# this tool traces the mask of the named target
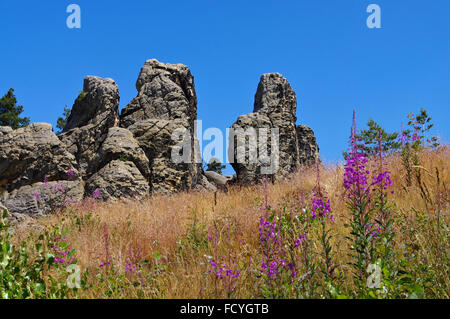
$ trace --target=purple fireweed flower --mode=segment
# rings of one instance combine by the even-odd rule
[[[39,195],[41,194],[35,193],[32,195],[38,200],[40,200],[41,196]]]
[[[99,189],[95,189],[92,194],[92,196],[94,199],[98,199],[100,195],[100,191]]]
[[[370,235],[372,236],[372,240],[378,238],[381,233],[381,229],[378,223],[376,222],[374,223],[369,223],[365,225],[365,228],[370,231]]]
[[[348,158],[345,166],[344,181],[344,188],[350,192],[350,195],[354,195],[356,193],[360,193],[357,195],[361,195],[368,192],[368,175],[371,173],[366,169],[366,165],[368,161],[364,154],[360,153],[354,153]]]
[[[372,186],[380,185],[383,189],[387,189],[388,187],[393,185],[393,183],[390,177],[390,171],[385,171],[385,172],[378,174],[375,178],[375,174],[372,178]]]
[[[234,271],[229,267],[225,264],[223,262],[220,266],[216,263],[211,259],[209,261],[211,268],[208,272],[210,273],[214,273],[217,277],[222,279],[223,278],[227,277],[231,278],[235,278],[239,277],[240,272],[238,271]]]
[[[74,171],[71,169],[69,169],[66,174],[67,174],[68,179],[71,180],[72,180],[72,179],[74,175]]]
[[[131,273],[136,270],[136,265],[129,263],[126,266],[126,271],[130,273]]]
[[[54,262],[63,265],[70,265],[74,259],[73,255],[72,257],[67,258],[70,252],[69,248],[65,250],[64,251],[60,249],[60,247],[59,243],[63,242],[65,243],[67,239],[66,240],[66,236],[57,237],[55,239],[54,248],[57,256],[55,257],[54,258]]]
[[[320,217],[325,217],[327,213],[331,212],[330,201],[331,200],[327,200],[325,203],[322,198],[312,198],[313,205],[312,206],[312,215],[313,219],[317,218],[316,212],[319,216]]]
[[[303,241],[306,240],[306,234],[300,234],[298,238],[295,243],[296,248],[297,247],[300,246]]]
[[[276,230],[276,222],[272,223],[271,223],[263,218],[260,219],[259,232],[260,243],[271,241],[270,240],[277,242],[278,238],[277,240],[278,235],[275,230]]]

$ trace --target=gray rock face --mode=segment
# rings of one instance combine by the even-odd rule
[[[64,180],[68,179],[67,173],[70,169],[73,173],[72,179],[78,179],[80,175],[76,169],[77,165],[74,156],[67,151],[64,146],[53,132],[51,124],[41,123],[35,123],[23,128],[20,128],[0,137],[0,196],[3,191],[11,191],[20,187],[42,181],[46,179],[50,181]]]
[[[126,199],[127,198],[140,199],[148,195],[150,190],[148,182],[142,175],[134,163],[130,161],[114,160],[110,162],[91,177],[87,182],[86,193],[91,195],[95,190],[99,190],[99,197],[104,200]]]
[[[102,79],[102,78],[94,76],[87,76],[84,80],[83,90],[76,100],[72,108],[71,113],[64,128],[64,132],[70,131],[71,129],[85,126],[91,124],[113,127],[118,122],[118,107],[120,98],[118,88],[114,80],[109,78]]]
[[[309,127],[305,125],[298,125],[296,128],[297,134],[299,154],[300,155],[299,160],[300,164],[308,166],[314,165],[316,162],[320,162],[319,149],[313,130]]]
[[[130,161],[134,163],[144,177],[148,182],[150,175],[150,166],[149,161],[144,152],[133,135],[132,132],[126,129],[118,127],[111,127],[108,131],[107,135],[97,154],[98,159],[94,161],[98,163],[97,167],[103,167],[108,163],[114,160],[120,159],[124,161]]]
[[[118,116],[119,96],[118,87],[112,79],[104,79],[97,77],[89,76],[84,79],[83,90],[76,100],[72,109],[71,114],[63,131],[59,136],[60,140],[66,145],[68,151],[74,155],[79,165],[80,172],[85,180],[99,169],[98,157],[97,154],[107,135],[109,129],[118,123]]]
[[[251,136],[252,128],[254,133],[253,137],[246,137],[241,133],[240,145],[245,145],[245,153],[243,148],[239,149],[239,134],[230,135],[229,157],[233,159],[232,165],[237,173],[237,181],[242,184],[249,184],[260,181],[267,175],[273,180],[281,179],[291,173],[303,163],[308,164],[316,161],[312,154],[314,147],[311,136],[315,139],[312,130],[307,132],[301,128],[297,131],[296,122],[296,109],[297,105],[296,96],[288,81],[279,73],[262,74],[256,94],[253,113],[241,116],[231,127],[235,132],[243,131],[247,136]],[[298,131],[302,136],[301,145],[298,139]],[[316,143],[315,148],[318,158],[318,149]]]
[[[84,193],[84,189],[81,181],[56,181],[45,183],[40,182],[24,186],[14,190],[10,193],[4,193],[0,199],[11,213],[26,214],[38,214],[40,215],[59,210],[66,205],[71,203],[80,201],[83,197]]]
[[[152,59],[145,62],[145,64],[142,68],[136,83],[136,87],[138,94],[122,111],[120,120],[121,122],[120,126],[127,127],[137,122],[148,119],[157,119],[168,120],[181,119],[187,122],[186,126],[193,129],[195,120],[197,119],[197,99],[194,84],[194,79],[188,67],[181,64],[164,64]]]
[[[231,179],[218,173],[213,171],[205,171],[205,175],[209,181],[215,185],[218,189],[222,190],[227,191],[227,185],[230,180]]]
[[[194,131],[194,122],[197,118],[197,101],[194,84],[194,79],[188,67],[180,64],[163,64],[154,59],[147,61],[141,70],[136,85],[139,94],[122,110],[120,118],[120,126],[129,129],[137,140],[150,162],[150,171],[151,191],[157,193],[171,193],[182,190],[190,190],[203,183],[201,161],[198,155],[199,146]],[[173,154],[178,154],[184,157],[181,161],[174,161]],[[181,140],[188,146],[181,151],[180,145]],[[177,136],[173,136],[178,132],[185,132]]]
[[[13,131],[11,127],[7,126],[0,126],[0,137],[9,133]]]
[[[279,147],[280,155],[279,170],[276,175],[284,177],[293,171],[298,165],[298,157],[299,157],[297,145],[296,126],[297,117],[296,116],[297,102],[296,95],[289,83],[280,73],[270,73],[262,75],[255,95],[254,112],[267,115],[273,128],[279,128]]]
[[[266,163],[257,156],[262,153],[258,151],[258,144],[256,140],[260,138],[260,134],[259,128],[263,128],[269,130],[272,128],[272,123],[267,115],[254,112],[246,115],[240,116],[231,128],[235,131],[235,135],[230,134],[230,141],[229,146],[234,145],[234,148],[230,147],[228,150],[229,158],[235,160],[231,164],[234,169],[237,173],[237,182],[243,184],[250,184],[259,181],[264,178],[264,168],[270,170],[271,164],[277,160],[279,161],[278,157],[274,158],[275,161],[270,163]],[[252,129],[255,129],[255,139],[245,137],[245,134],[251,135]],[[271,154],[271,146],[273,145],[268,146],[265,144],[266,149],[262,151],[267,151],[266,154]],[[242,133],[238,130],[245,131]],[[272,140],[268,139],[268,143]]]

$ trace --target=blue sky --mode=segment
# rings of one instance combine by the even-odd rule
[[[353,107],[357,110],[358,123],[361,128],[371,116],[389,131],[397,131],[409,112],[418,112],[421,106],[427,109],[435,124],[434,133],[447,140],[449,135],[450,67],[450,0],[420,0],[364,0],[222,1],[174,1],[99,1],[76,0],[66,1],[0,1],[0,33],[2,46],[0,52],[0,95],[13,87],[20,104],[24,105],[24,115],[31,117],[32,122],[51,122],[54,126],[65,105],[71,106],[82,87],[84,76],[91,75],[113,78],[119,86],[122,108],[137,94],[135,83],[140,69],[146,59],[155,58],[164,63],[182,63],[189,66],[195,78],[198,101],[198,118],[203,121],[203,128],[216,127],[225,131],[240,115],[252,112],[254,96],[261,73],[279,72],[289,80],[298,97],[298,123],[310,125],[315,131],[324,162],[335,162],[342,158],[341,151],[346,148]],[[76,2],[81,8],[82,29],[69,29],[66,25],[66,6]],[[366,27],[367,5],[375,3],[381,7],[381,29],[370,29]]]

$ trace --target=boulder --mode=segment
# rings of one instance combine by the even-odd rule
[[[51,181],[65,180],[69,178],[78,179],[80,175],[76,168],[77,164],[74,156],[66,150],[64,146],[53,132],[51,125],[46,123],[35,123],[25,127],[12,131],[6,135],[0,136],[0,196],[3,190],[9,192],[24,186],[29,185],[46,180]],[[72,172],[71,176],[66,175],[69,170]]]
[[[90,124],[113,127],[118,122],[118,107],[120,98],[119,94],[118,87],[114,80],[109,78],[104,79],[96,76],[87,76],[84,80],[83,89],[75,101],[68,119],[63,131],[64,132],[70,131],[72,129],[82,127]]]
[[[8,192],[4,193],[0,199],[9,212],[13,214],[36,214],[40,215],[57,211],[63,207],[72,203],[82,200],[84,195],[84,190],[81,180],[71,181],[64,180],[62,181],[45,182],[45,183],[40,182],[18,188],[9,193]]]
[[[205,173],[204,173],[208,180],[209,181],[215,185],[218,189],[225,190],[226,192],[227,188],[227,184],[230,180],[231,179],[218,173],[213,171],[205,171]]]
[[[7,126],[0,126],[0,137],[9,133],[13,131],[11,127]]]
[[[103,167],[108,163],[114,160],[120,159],[124,161],[130,161],[134,163],[144,177],[148,181],[150,177],[150,166],[149,161],[144,152],[133,135],[132,132],[124,128],[117,127],[111,127],[108,131],[106,138],[100,147],[99,152],[95,155],[99,158],[94,162],[98,162],[98,167]]]
[[[120,160],[113,160],[106,165],[86,181],[86,195],[92,195],[97,189],[98,197],[104,200],[129,199],[134,199],[138,200],[143,198],[149,194],[150,188],[148,182],[133,162]]]
[[[273,180],[284,178],[291,173],[303,163],[310,164],[314,159],[310,152],[315,152],[311,134],[313,138],[315,133],[303,131],[303,128],[297,129],[296,123],[297,119],[296,114],[297,102],[295,93],[287,80],[280,73],[269,73],[262,75],[256,92],[253,113],[240,116],[231,127],[231,131],[228,152],[231,163],[237,174],[237,182],[244,184],[249,184],[260,181],[267,175]],[[301,144],[298,139],[298,133],[303,134]],[[316,148],[318,157],[318,146]],[[309,143],[307,147],[304,143]]]
[[[262,74],[255,96],[254,108],[253,112],[266,115],[270,120],[272,128],[279,128],[279,170],[274,175],[284,177],[291,173],[298,165],[298,158],[299,156],[297,144],[296,127],[297,116],[296,118],[297,100],[296,95],[289,83],[281,74],[277,73]]]
[[[272,164],[277,164],[278,158],[275,152],[271,152],[272,144],[268,145],[259,143],[261,141],[260,136],[261,128],[269,130],[272,128],[272,123],[267,115],[255,112],[246,115],[240,116],[235,123],[231,127],[228,153],[232,166],[237,173],[238,182],[245,185],[260,181],[265,175],[270,173]],[[267,162],[258,156],[264,152],[269,155],[273,155],[273,161]],[[271,141],[268,137],[267,144]],[[258,153],[258,148],[262,148]],[[252,134],[255,138],[251,138]],[[246,135],[250,136],[247,139]]]

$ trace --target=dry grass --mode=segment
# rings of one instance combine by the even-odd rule
[[[95,203],[86,202],[62,216],[49,216],[20,225],[15,235],[17,240],[27,238],[32,230],[36,234],[36,226],[48,229],[55,225],[63,225],[71,230],[67,236],[70,247],[76,249],[76,257],[81,268],[89,270],[92,278],[95,274],[103,271],[98,266],[105,258],[105,224],[109,238],[109,249],[114,267],[118,273],[123,273],[127,263],[146,259],[151,261],[154,253],[159,252],[162,257],[158,262],[166,266],[165,272],[151,281],[152,289],[146,290],[144,297],[187,298],[220,297],[214,279],[209,275],[205,255],[211,255],[212,246],[205,240],[206,234],[217,232],[223,235],[231,229],[233,244],[230,248],[239,258],[242,271],[234,297],[258,297],[247,269],[250,258],[258,260],[258,225],[264,198],[264,184],[248,187],[231,187],[228,193],[219,192],[214,206],[214,193],[182,193],[170,196],[154,196],[140,202]],[[450,147],[446,146],[434,151],[422,151],[421,183],[430,199],[424,200],[419,186],[405,187],[403,170],[400,158],[394,155],[386,160],[391,173],[395,193],[389,199],[396,206],[395,213],[414,225],[415,212],[420,211],[430,215],[436,214],[437,184],[436,171],[438,171],[441,189],[445,191],[450,182],[449,164],[450,160]],[[322,167],[321,182],[331,200],[335,221],[331,226],[333,234],[334,256],[341,272],[348,276],[348,242],[342,239],[349,229],[344,225],[349,221],[350,214],[345,205],[345,196],[342,185],[344,169],[342,165]],[[309,203],[316,180],[316,169],[303,169],[287,180],[268,185],[267,201],[271,208],[277,209],[284,205],[291,210],[298,210],[303,194],[305,203]],[[427,241],[429,225],[421,229],[414,229],[412,236],[417,239],[418,251],[423,261],[433,262]],[[405,228],[408,223],[398,223],[396,242],[397,246],[411,239]],[[91,289],[82,293],[82,297],[88,298],[103,297],[102,292]],[[132,286],[121,291],[122,297],[133,298],[138,296]],[[91,212],[93,217],[78,226],[74,221],[76,216],[80,218]],[[448,221],[448,195],[440,217]],[[443,245],[441,254],[448,254],[448,247]]]

